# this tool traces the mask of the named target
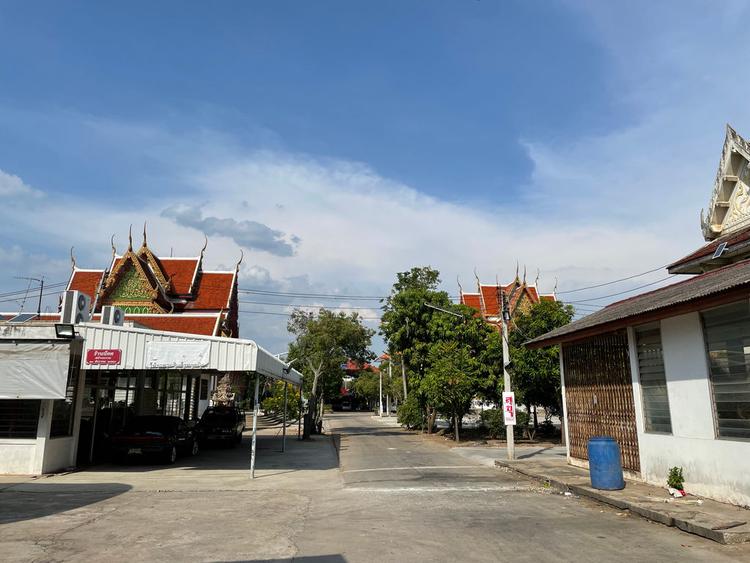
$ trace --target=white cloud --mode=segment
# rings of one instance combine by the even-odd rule
[[[35,198],[40,197],[43,193],[26,184],[17,176],[6,172],[0,169],[0,197],[31,197]]]

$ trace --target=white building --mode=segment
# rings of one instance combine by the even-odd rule
[[[686,487],[691,493],[744,506],[750,506],[750,145],[729,127],[707,217],[702,218],[702,228],[708,244],[668,267],[670,273],[698,275],[666,287],[620,301],[529,342],[531,348],[560,344],[564,410],[569,462],[579,465],[587,465],[587,442],[594,435],[610,435],[620,444],[623,467],[634,477],[656,485],[665,485],[670,467],[683,466]]]
[[[168,414],[191,420],[198,417],[203,402],[207,401],[207,382],[226,373],[238,373],[278,378],[298,387],[302,376],[251,340],[194,335],[96,323],[68,325],[40,322],[12,323],[0,321],[0,473],[36,475],[58,471],[93,461],[107,434],[124,425],[128,417],[143,414]],[[60,328],[68,330],[68,338],[58,334]]]

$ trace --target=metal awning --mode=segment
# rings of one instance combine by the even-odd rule
[[[296,386],[301,385],[301,374],[293,369],[285,370],[286,364],[251,340],[185,334],[95,323],[83,323],[75,326],[84,341],[81,368],[88,370],[143,370],[156,369],[211,370],[226,372],[252,372],[285,381]]]

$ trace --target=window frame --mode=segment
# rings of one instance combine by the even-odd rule
[[[654,322],[638,325],[633,327],[633,341],[635,345],[635,359],[638,376],[639,391],[641,402],[641,410],[643,421],[643,433],[667,436],[673,436],[674,432],[672,416],[672,409],[669,394],[669,387],[667,383],[667,364],[664,352],[661,325],[659,320]],[[669,412],[669,431],[653,430],[647,428],[646,404],[644,393],[644,388],[638,348],[638,334],[639,330],[654,330],[658,330],[661,350],[661,357],[664,375],[664,383],[667,395],[667,405]]]
[[[704,355],[709,392],[709,397],[712,415],[714,429],[714,439],[718,440],[750,443],[750,436],[746,437],[724,436],[720,435],[720,425],[712,372],[709,345],[704,314],[724,308],[728,308],[734,306],[744,303],[748,308],[748,313],[750,316],[750,299],[746,298],[704,309],[699,311],[701,334],[704,346]]]

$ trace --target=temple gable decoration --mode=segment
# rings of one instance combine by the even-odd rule
[[[707,242],[739,230],[750,225],[750,144],[727,123],[725,140],[708,210],[701,210],[701,224],[703,235]]]

